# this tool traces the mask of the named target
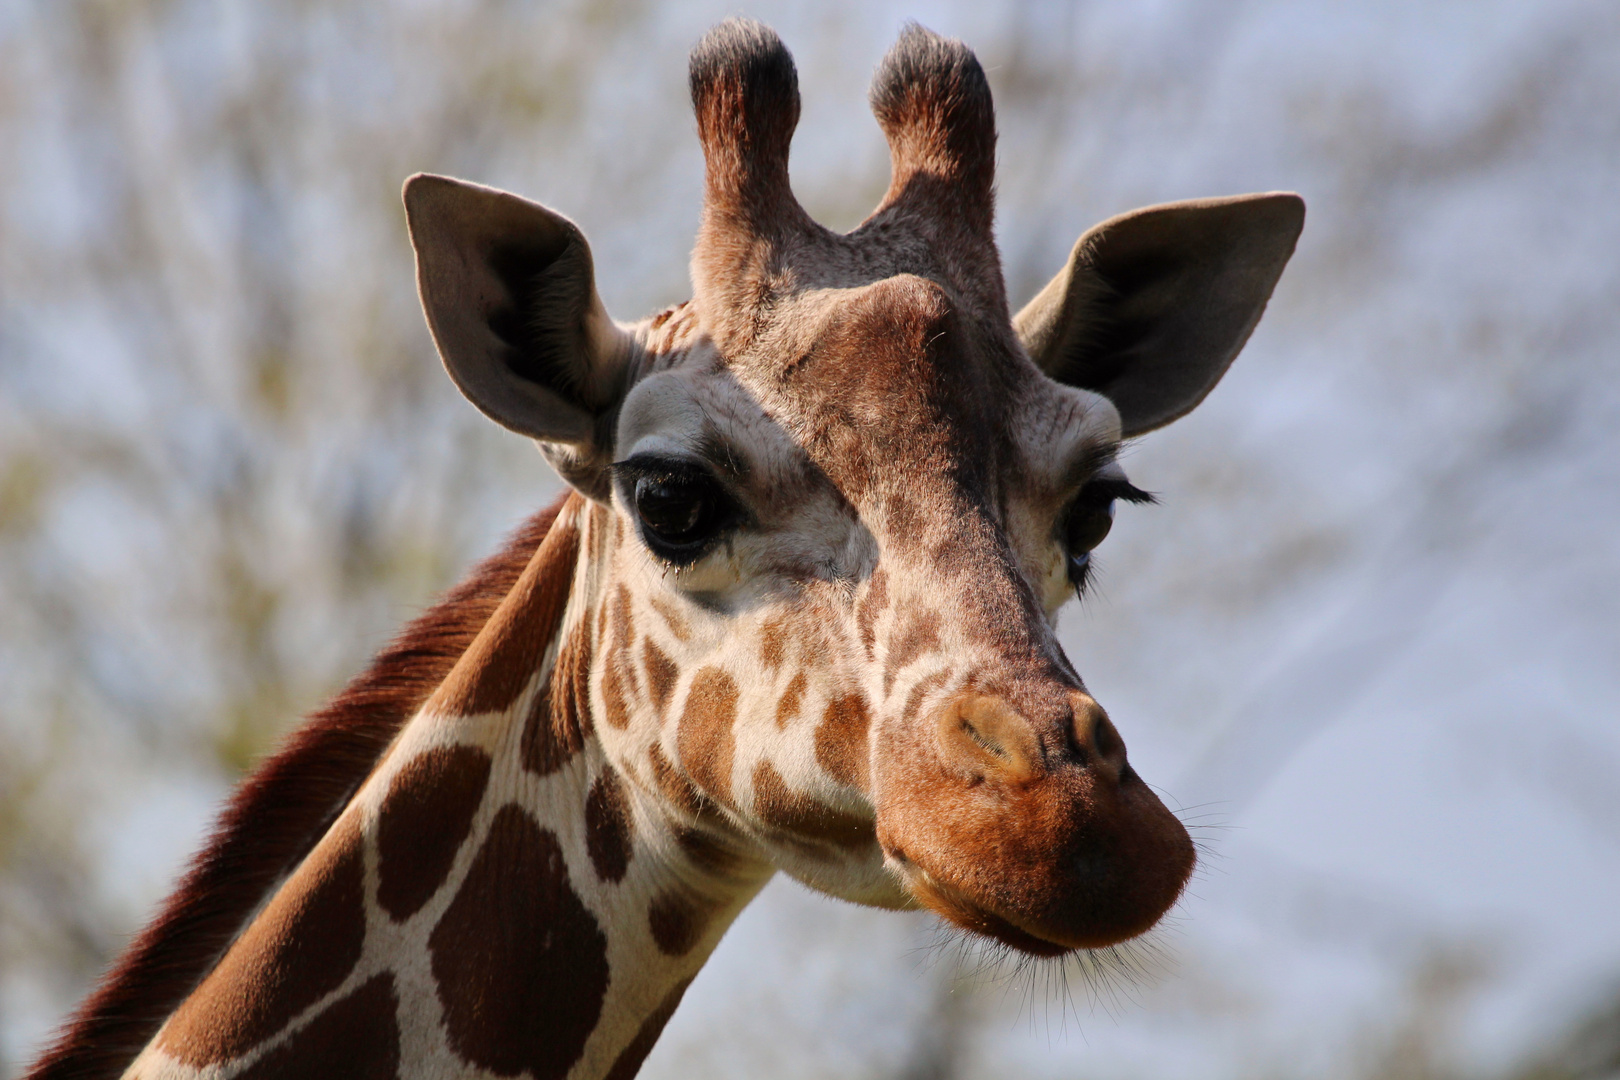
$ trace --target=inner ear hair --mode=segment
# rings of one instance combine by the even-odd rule
[[[1163,426],[1191,410],[1212,390],[1252,333],[1292,252],[1303,225],[1304,203],[1296,194],[1279,192],[1165,204],[1122,214],[1089,230],[1076,244],[1066,267],[1014,318],[1015,327],[1033,361],[1054,380],[1107,395],[1120,412],[1125,438]]]
[[[565,397],[585,402],[588,394],[576,353],[580,328],[584,325],[592,298],[592,270],[588,252],[570,235],[560,250],[517,243],[498,245],[489,254],[490,269],[504,282],[511,304],[492,310],[488,317],[491,330],[510,347],[503,359],[507,367],[518,377],[556,389]]]
[[[487,415],[508,428],[545,442],[568,444],[589,458],[601,453],[602,418],[621,401],[632,344],[628,335],[610,321],[596,291],[590,247],[580,229],[560,214],[509,193],[445,177],[420,174],[406,181],[404,199],[418,266],[418,284],[424,312],[447,371],[460,390]]]

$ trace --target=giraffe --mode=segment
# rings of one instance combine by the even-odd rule
[[[1287,192],[1168,204],[1115,217],[1082,235],[1063,270],[1014,317],[992,232],[995,130],[989,84],[968,48],[910,24],[879,66],[869,98],[891,148],[892,182],[876,211],[847,235],[816,225],[792,197],[786,166],[800,103],[792,57],[765,26],[732,19],[693,49],[689,79],[707,176],[689,300],[629,326],[607,317],[584,234],[562,215],[508,193],[426,173],[406,181],[404,199],[427,325],[453,382],[489,418],[536,441],[569,490],[416,622],[240,787],[178,889],[28,1075],[33,1077],[258,1078],[285,1076],[631,1078],[729,923],[776,871],[861,905],[928,909],[962,932],[1038,958],[1111,945],[1148,930],[1177,899],[1195,862],[1188,834],[1130,766],[1122,739],[1055,639],[1057,609],[1083,589],[1118,502],[1150,502],[1118,462],[1121,443],[1184,415],[1212,389],[1252,332],[1301,232],[1304,203]]]

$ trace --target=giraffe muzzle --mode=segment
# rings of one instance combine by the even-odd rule
[[[976,692],[962,693],[937,706],[910,740],[914,753],[892,755],[877,777],[877,834],[889,865],[919,902],[955,925],[1033,955],[1049,956],[1115,944],[1149,930],[1176,901],[1196,861],[1186,829],[1127,764],[1125,745],[1102,708],[1084,692],[1063,688],[1061,700],[1033,719],[1006,697]]]

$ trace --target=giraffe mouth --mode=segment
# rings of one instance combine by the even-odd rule
[[[901,875],[911,893],[925,906],[957,927],[998,942],[1025,954],[1041,958],[1053,958],[1068,955],[1085,947],[1054,942],[973,901],[960,890],[940,880],[899,851],[889,861],[899,867]]]
[[[1135,936],[1137,932],[1091,936],[1068,942],[1054,940],[1015,916],[1001,914],[972,898],[966,891],[943,880],[907,856],[903,850],[886,851],[888,865],[898,874],[911,894],[924,906],[956,927],[993,940],[1027,955],[1042,958],[1055,958],[1090,949],[1103,948]]]

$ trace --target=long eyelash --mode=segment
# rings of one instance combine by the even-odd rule
[[[1088,587],[1093,583],[1095,570],[1095,558],[1088,558],[1086,564],[1080,569],[1078,581],[1072,581],[1077,601],[1083,601]]]
[[[1156,495],[1138,488],[1125,479],[1103,478],[1088,483],[1083,491],[1087,497],[1099,496],[1131,503],[1153,505],[1159,501]]]

